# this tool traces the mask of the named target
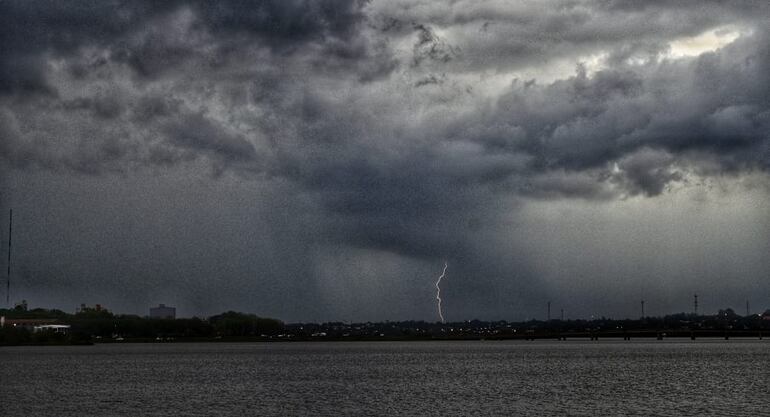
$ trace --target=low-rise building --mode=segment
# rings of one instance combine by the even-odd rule
[[[65,334],[69,332],[71,325],[65,325],[50,324],[46,325],[40,325],[32,327],[35,333],[48,331],[56,333]]]
[[[3,326],[22,328],[33,331],[38,327],[51,326],[60,324],[58,319],[39,318],[29,319],[10,319],[6,318],[3,320]]]
[[[176,309],[173,307],[167,306],[164,304],[159,304],[159,307],[151,307],[149,316],[150,318],[169,319],[175,319],[176,313]]]

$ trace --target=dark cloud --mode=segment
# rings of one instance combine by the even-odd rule
[[[437,63],[446,64],[459,54],[457,48],[453,47],[437,36],[433,30],[428,26],[422,24],[418,24],[414,26],[417,33],[417,39],[413,47],[413,66],[419,66],[425,61],[432,61]]]
[[[357,35],[357,29],[364,17],[361,8],[364,2],[356,0],[333,0],[319,1],[298,0],[280,1],[264,1],[257,4],[246,1],[221,2],[217,3],[203,2],[194,3],[195,7],[200,11],[204,21],[215,32],[227,31],[252,33],[271,40],[270,45],[275,46],[275,40],[295,44],[299,41],[316,41],[322,37],[349,38]]]
[[[241,44],[257,41],[264,47],[282,54],[297,52],[304,44],[351,40],[364,18],[361,11],[362,3],[354,0],[303,1],[266,1],[257,3],[234,1],[212,3],[203,1],[129,2],[116,0],[73,2],[44,1],[33,4],[21,1],[5,1],[0,4],[0,49],[4,58],[0,63],[0,93],[53,92],[45,77],[46,58],[66,57],[88,48],[106,48],[106,56],[98,57],[87,63],[72,62],[72,75],[79,76],[110,60],[129,65],[139,77],[155,77],[189,62],[204,52],[207,66],[216,67]],[[206,34],[215,34],[215,38],[207,38]]]
[[[166,132],[172,144],[180,148],[202,153],[211,153],[227,161],[255,161],[256,155],[253,146],[245,139],[236,135],[227,133],[227,129],[214,123],[201,114],[187,115],[177,123],[172,123],[166,127]]]
[[[446,76],[439,76],[432,74],[428,76],[419,80],[415,83],[415,87],[421,87],[431,85],[439,85],[445,83]]]
[[[51,190],[63,187],[100,209],[88,215],[116,238],[91,231],[93,240],[109,248],[110,268],[83,261],[93,269],[55,263],[55,253],[26,273],[31,282],[58,268],[107,294],[116,279],[137,303],[146,301],[148,289],[181,286],[192,310],[214,308],[202,294],[211,292],[249,304],[241,292],[267,303],[276,314],[302,315],[303,308],[331,316],[340,311],[331,295],[315,301],[308,289],[322,293],[355,275],[333,278],[322,267],[347,258],[375,282],[380,261],[404,265],[389,270],[404,292],[425,290],[414,277],[432,273],[434,264],[448,258],[456,278],[448,294],[466,312],[494,315],[516,304],[519,313],[552,290],[547,277],[567,277],[571,272],[548,256],[594,255],[623,239],[609,233],[602,242],[580,246],[581,238],[595,232],[568,223],[562,237],[548,228],[564,219],[526,211],[529,206],[563,209],[601,230],[603,221],[574,208],[588,203],[598,208],[630,200],[642,205],[686,194],[703,183],[710,192],[725,180],[740,194],[739,185],[764,183],[770,166],[770,42],[765,23],[770,12],[765,2],[627,2],[623,1],[487,2],[333,1],[0,2],[0,159],[13,196],[30,187],[25,206],[47,206],[67,199]],[[649,270],[675,276],[676,267],[655,264],[655,256],[624,254],[581,271],[608,279],[609,275],[644,270],[637,258],[650,260]],[[169,233],[154,249],[131,246],[137,224],[114,222],[134,209],[156,218],[146,233]],[[77,204],[60,211],[67,239],[76,239]],[[278,300],[298,300],[288,311],[257,292],[262,286]],[[100,244],[72,251],[75,257],[93,260]],[[215,235],[229,251],[218,251],[206,242],[205,233]],[[134,261],[163,275],[162,279],[129,267]],[[745,273],[755,277],[768,270],[759,260]],[[219,255],[229,266],[220,272],[202,261],[216,263]],[[166,255],[168,264],[148,260],[155,249]],[[194,206],[225,215],[197,216]],[[87,190],[101,187],[104,201],[94,199]],[[658,244],[647,242],[638,251],[653,253]],[[687,203],[702,204],[709,199],[698,194]],[[406,316],[430,314],[409,306]],[[767,245],[767,238],[755,237],[756,249]],[[138,190],[134,194],[120,188],[129,183]],[[210,220],[206,233],[195,229]],[[119,278],[104,278],[112,269]]]
[[[628,182],[624,187],[632,194],[644,193],[649,196],[655,196],[661,194],[668,183],[683,180],[683,174],[672,167],[673,163],[671,155],[661,152],[655,152],[648,149],[644,149],[622,159],[618,164],[618,168],[623,172],[622,178]]]

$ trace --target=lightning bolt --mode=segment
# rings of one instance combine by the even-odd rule
[[[442,323],[446,322],[445,321],[442,311],[441,304],[442,300],[440,296],[440,292],[441,290],[439,285],[446,272],[448,265],[446,261],[442,273],[438,278],[435,284],[436,290],[437,290],[436,295],[438,314]]]

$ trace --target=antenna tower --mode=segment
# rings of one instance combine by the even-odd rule
[[[6,295],[6,303],[9,309],[10,307],[10,287],[11,265],[11,260],[12,238],[12,226],[13,222],[12,213],[12,209],[10,210],[9,227],[8,247],[7,270]]]
[[[694,313],[697,317],[698,313],[698,297],[697,293],[695,294],[694,295]]]

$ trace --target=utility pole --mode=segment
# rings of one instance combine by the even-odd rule
[[[551,317],[551,301],[548,301],[547,306],[547,319],[550,323]]]
[[[561,321],[564,321],[564,309],[561,309],[560,312]]]
[[[645,316],[645,300],[641,300],[641,318],[643,319]]]

